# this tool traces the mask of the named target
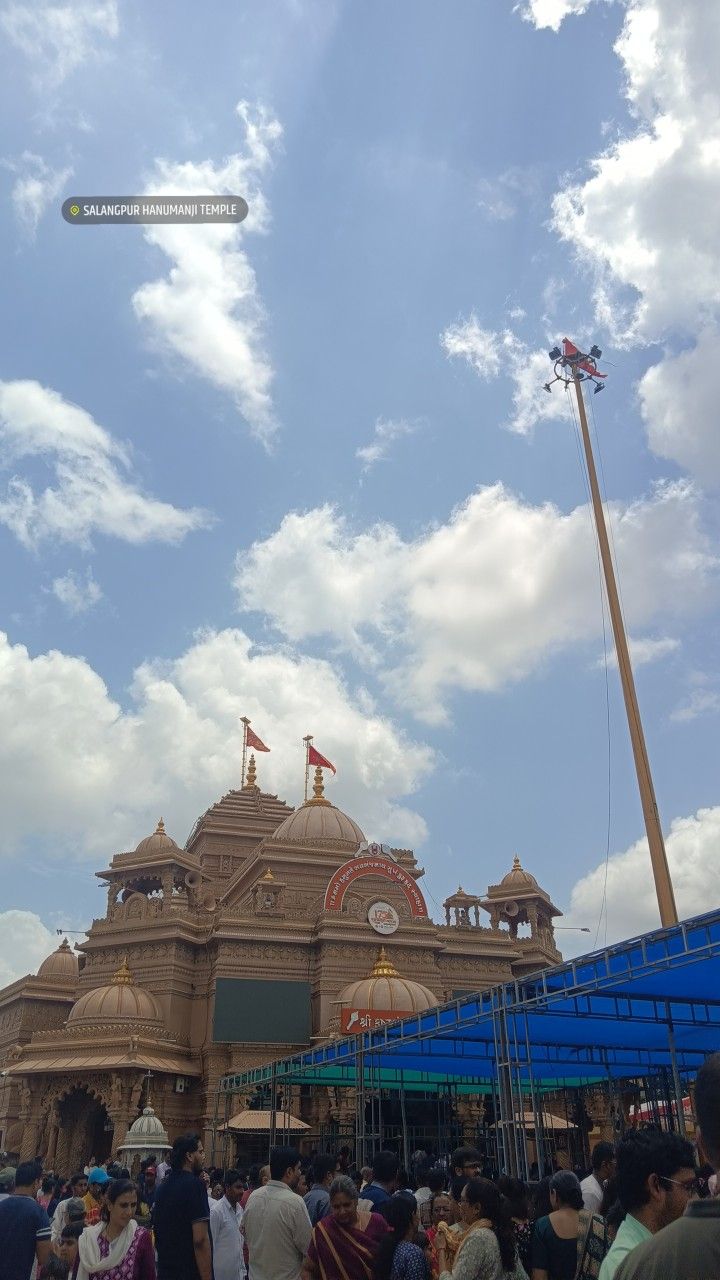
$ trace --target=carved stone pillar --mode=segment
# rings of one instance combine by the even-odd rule
[[[26,1081],[22,1081],[20,1085],[20,1109],[19,1120],[23,1125],[23,1131],[20,1149],[20,1157],[21,1161],[31,1160],[37,1154],[41,1122],[39,1093],[36,1095]]]

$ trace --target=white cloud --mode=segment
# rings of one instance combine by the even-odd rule
[[[717,856],[720,845],[720,806],[698,809],[696,815],[674,819],[666,839],[667,858],[674,888],[679,917],[683,919],[703,913],[717,906],[720,901],[720,861]],[[660,921],[647,842],[645,836],[623,852],[612,855],[607,865],[607,942],[611,943],[630,938],[659,927]],[[567,935],[567,950],[576,952],[592,948],[604,893],[606,869],[604,861],[577,882],[572,890],[569,910],[564,925],[590,926],[592,933],[582,941],[571,934]],[[605,943],[605,921],[604,916],[597,942]]]
[[[693,690],[685,702],[681,704],[672,711],[670,719],[678,723],[689,722],[703,715],[714,714],[720,711],[720,693],[710,688],[699,688]]]
[[[552,365],[545,350],[532,350],[510,329],[495,331],[482,328],[475,315],[471,314],[469,318],[448,327],[441,335],[441,344],[448,357],[460,357],[466,360],[482,380],[488,381],[504,375],[513,383],[513,411],[504,426],[516,434],[529,435],[539,422],[569,419],[571,412],[566,393],[558,385],[550,395],[543,392],[543,386],[552,375]]]
[[[28,60],[33,69],[33,78],[38,90],[56,89],[80,66],[89,61],[96,61],[105,55],[107,42],[116,38],[119,32],[117,0],[73,0],[72,4],[10,3],[0,14],[0,25],[11,42]]]
[[[593,0],[524,0],[524,2],[516,5],[524,19],[533,23],[538,29],[549,28],[557,32],[565,18],[571,15],[579,15],[585,13]]]
[[[70,615],[74,616],[88,611],[103,598],[102,589],[93,577],[92,570],[88,567],[84,579],[78,574],[71,570],[63,576],[55,578],[52,583],[51,590],[56,597],[65,607]]]
[[[137,544],[153,540],[177,544],[190,531],[208,526],[209,516],[196,509],[183,510],[145,495],[127,478],[130,468],[130,453],[82,408],[67,401],[55,391],[30,380],[0,382],[0,437],[6,468],[22,459],[42,461],[54,471],[55,485],[36,490],[28,478],[15,474],[0,497],[0,524],[5,524],[24,546],[31,548],[49,538],[89,546],[95,532]]]
[[[400,438],[413,434],[418,430],[418,424],[402,419],[387,419],[377,418],[372,439],[369,444],[356,449],[355,457],[363,463],[362,469],[365,474],[379,462],[387,459],[393,443]]]
[[[631,659],[634,668],[660,660],[679,650],[680,644],[679,639],[668,637],[630,637],[628,641]],[[617,658],[612,638],[612,632],[608,626],[608,665],[617,668]],[[603,668],[605,664],[605,657],[603,653],[598,658],[596,664],[597,668]]]
[[[495,690],[532,672],[545,658],[571,645],[595,640],[601,630],[595,548],[589,511],[585,505],[565,514],[550,503],[533,507],[498,484],[478,490],[446,522],[406,542],[392,526],[380,523],[356,535],[331,506],[286,516],[275,533],[237,556],[236,581],[241,607],[262,611],[281,632],[293,640],[326,635],[379,667],[393,696],[429,720],[443,719],[445,696],[450,689]],[[698,496],[688,483],[659,485],[650,497],[626,505],[611,503],[610,514],[629,622],[634,629],[673,615],[679,620],[708,607],[716,597],[717,559],[703,530]]]
[[[40,964],[52,951],[56,950],[60,939],[45,926],[37,914],[26,910],[10,909],[0,912],[0,989],[28,974],[34,974]]]
[[[701,0],[626,0],[625,22],[615,48],[624,69],[627,96],[638,126],[592,161],[592,176],[558,191],[553,204],[554,227],[576,250],[578,261],[594,270],[596,318],[620,344],[668,343],[666,358],[647,373],[639,390],[651,449],[715,485],[720,477],[720,455],[714,408],[715,376],[720,318],[720,223],[711,214],[720,201],[720,6]],[[691,339],[697,346],[673,355]]]
[[[537,194],[539,187],[537,170],[532,167],[511,166],[494,179],[484,178],[479,181],[477,189],[478,197],[478,206],[489,221],[506,221],[512,219],[517,213],[520,205],[523,201]]]
[[[717,428],[717,371],[720,366],[720,328],[711,326],[701,332],[694,347],[676,356],[670,356],[648,369],[639,384],[641,412],[646,425],[649,444],[655,454],[672,460],[698,477],[706,487],[720,487],[720,432]]]
[[[157,161],[154,173],[146,180],[145,191],[152,194],[240,194],[248,201],[249,215],[243,224],[161,225],[145,227],[145,238],[164,252],[172,263],[168,276],[143,285],[133,294],[133,306],[138,319],[147,322],[156,340],[214,386],[231,394],[254,435],[268,446],[277,429],[271,394],[273,372],[266,346],[264,313],[253,267],[243,246],[247,234],[266,232],[269,224],[268,208],[260,184],[270,167],[282,133],[281,125],[262,107],[252,107],[243,100],[236,109],[245,131],[245,149],[229,156],[222,163]]]
[[[168,830],[181,844],[198,814],[239,782],[241,748],[240,715],[248,715],[272,751],[259,761],[260,785],[297,803],[302,796],[304,773],[303,734],[313,731],[318,747],[336,763],[339,776],[327,784],[329,797],[356,818],[368,835],[414,845],[427,834],[422,817],[400,801],[414,791],[431,766],[432,753],[379,714],[366,692],[350,692],[328,663],[278,649],[256,649],[241,630],[227,630],[199,635],[189,649],[172,661],[144,663],[134,672],[131,707],[125,711],[111,698],[101,678],[84,659],[52,651],[33,657],[0,635],[0,805],[3,815],[0,852],[11,853],[26,841],[48,837],[58,856],[85,854],[107,857],[119,849],[134,847],[163,814]]]
[[[47,165],[43,158],[29,151],[25,151],[17,162],[5,161],[3,165],[17,175],[11,194],[15,214],[21,226],[28,236],[34,237],[41,218],[50,204],[60,195],[73,172],[72,168],[54,169]]]

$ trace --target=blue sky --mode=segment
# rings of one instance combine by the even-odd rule
[[[2,72],[0,449],[3,651],[0,665],[3,821],[1,911],[18,942],[0,958],[0,976],[26,971],[47,949],[51,929],[84,925],[101,906],[92,871],[151,831],[159,814],[181,844],[197,814],[238,781],[239,716],[246,713],[273,750],[261,763],[261,782],[295,804],[301,796],[305,732],[339,767],[329,792],[371,835],[418,850],[431,908],[458,886],[482,892],[519,854],[575,925],[588,925],[600,941],[654,925],[657,919],[617,673],[609,667],[609,735],[598,573],[574,431],[562,395],[545,396],[546,348],[565,334],[604,347],[610,379],[594,410],[648,745],[682,914],[715,904],[718,825],[717,539],[720,454],[713,427],[720,243],[705,214],[720,188],[720,164],[712,147],[713,67],[720,22],[705,22],[703,42],[667,0],[553,0],[336,4],[326,0],[141,5],[130,0],[80,0],[66,7],[8,3],[0,13]],[[237,228],[68,227],[58,212],[66,195],[237,190],[249,200],[248,222]],[[567,951],[584,945],[583,934],[564,934]]]

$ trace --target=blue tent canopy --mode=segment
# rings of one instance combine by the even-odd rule
[[[230,1093],[271,1080],[277,1083],[332,1082],[353,1084],[361,1071],[365,1080],[393,1088],[451,1080],[464,1087],[490,1085],[503,1063],[511,1068],[519,1083],[532,1081],[538,1088],[653,1075],[663,1067],[694,1075],[706,1055],[720,1047],[720,911],[715,911],[441,1006],[372,1032],[335,1040],[276,1062],[222,1078],[220,1091]]]

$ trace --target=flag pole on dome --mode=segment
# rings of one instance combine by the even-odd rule
[[[678,916],[637,697],[630,656],[590,437],[582,383],[593,385],[594,395],[603,390],[606,374],[598,370],[597,362],[603,354],[597,345],[592,345],[587,355],[568,339],[564,337],[561,348],[556,346],[548,353],[554,368],[554,377],[545,384],[545,390],[550,393],[555,382],[560,382],[568,394],[572,386],[575,393],[601,561],[633,753],[661,922],[665,928],[678,923]]]
[[[245,785],[246,772],[247,752],[249,747],[254,751],[269,752],[270,750],[259,737],[250,727],[251,721],[244,716],[240,718],[243,725],[243,743],[241,788]]]
[[[240,718],[243,725],[243,740],[242,757],[241,780],[241,788],[244,787],[246,771],[247,749],[247,732],[250,722],[248,718],[244,716]]]
[[[308,799],[309,781],[310,757],[310,746],[313,739],[312,735],[306,735],[303,739],[305,746],[305,775],[304,798],[306,803]]]

